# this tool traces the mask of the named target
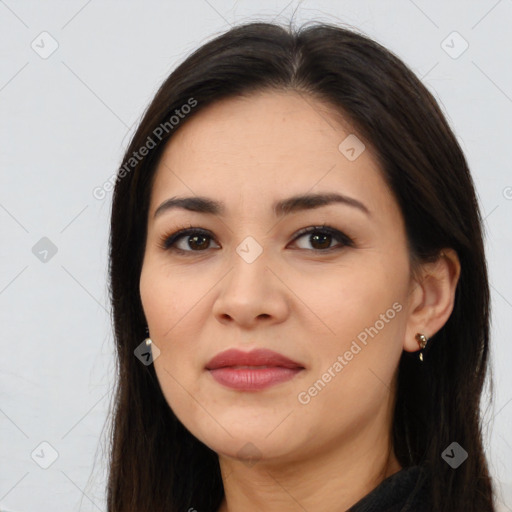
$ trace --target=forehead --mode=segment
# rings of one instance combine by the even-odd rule
[[[266,91],[242,97],[223,99],[212,104],[195,114],[193,119],[178,130],[168,144],[167,153],[174,153],[201,149],[201,153],[212,153],[209,157],[218,160],[224,155],[242,157],[254,156],[258,161],[270,152],[274,158],[284,155],[291,158],[291,149],[318,159],[329,146],[336,152],[341,139],[345,138],[351,131],[348,121],[344,121],[344,127],[340,123],[341,118],[331,107],[302,93]]]
[[[363,151],[364,145],[345,120],[330,106],[302,93],[268,91],[244,97],[223,99],[198,112],[173,135],[164,151],[157,169],[152,193],[151,212],[170,195],[215,195],[228,203],[242,199],[248,208],[252,201],[268,198],[269,202],[284,196],[309,192],[336,190],[347,195],[360,196],[364,193],[368,203],[390,200],[377,196],[389,194],[375,159],[368,146]],[[347,158],[347,145],[355,147],[357,158]]]

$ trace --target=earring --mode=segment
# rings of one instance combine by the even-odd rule
[[[423,350],[425,347],[427,343],[428,339],[425,335],[421,333],[417,333],[415,337],[420,347],[419,358],[419,360],[423,362]]]
[[[145,340],[144,339],[146,346],[150,347],[149,346],[151,345],[152,341],[149,337],[149,329],[147,325],[146,328],[146,332],[147,336]]]

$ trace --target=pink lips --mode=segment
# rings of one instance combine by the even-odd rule
[[[233,348],[218,354],[206,364],[206,368],[217,382],[231,388],[239,390],[260,390],[281,382],[289,380],[305,368],[302,365],[276,352],[266,349],[256,349],[250,352],[244,352]]]

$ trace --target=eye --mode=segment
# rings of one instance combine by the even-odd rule
[[[207,231],[200,228],[194,228],[191,226],[188,228],[179,230],[173,234],[163,236],[160,241],[160,247],[165,250],[172,250],[182,254],[196,252],[203,252],[209,248],[210,241],[213,239]]]
[[[318,252],[327,252],[333,250],[339,249],[344,246],[354,247],[354,241],[342,232],[329,226],[323,225],[306,228],[300,231],[293,241],[296,241],[302,238],[306,238],[307,242],[313,245],[312,249],[305,247],[300,247]],[[331,246],[332,241],[337,241],[339,245]]]
[[[181,229],[172,234],[166,234],[160,239],[159,247],[165,250],[171,250],[180,254],[189,255],[195,252],[204,252],[210,248],[210,244],[214,239],[209,232],[203,229],[190,226],[189,228]],[[333,250],[338,250],[345,246],[354,247],[354,240],[349,237],[342,232],[336,229],[326,225],[305,228],[299,231],[294,238],[294,242],[303,238],[313,245],[313,248],[301,247],[299,248],[318,252],[329,252]],[[333,241],[338,241],[337,245],[331,246]]]

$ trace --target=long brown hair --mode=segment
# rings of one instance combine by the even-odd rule
[[[258,22],[238,25],[201,46],[176,68],[161,86],[143,116],[125,154],[117,176],[113,199],[109,253],[110,288],[117,355],[118,378],[110,436],[111,448],[107,497],[109,512],[172,512],[192,510],[214,512],[219,506],[224,494],[217,454],[198,440],[181,424],[163,397],[153,366],[141,364],[133,352],[146,336],[146,324],[139,293],[139,281],[146,240],[146,227],[152,182],[161,153],[173,134],[203,108],[220,99],[266,90],[293,90],[326,103],[355,126],[359,137],[372,147],[404,217],[411,261],[426,262],[436,258],[441,248],[450,247],[457,251],[461,265],[452,314],[441,330],[430,341],[424,363],[404,351],[399,364],[393,439],[395,453],[403,468],[418,464],[427,467],[431,476],[429,488],[434,511],[493,512],[493,488],[483,447],[480,401],[489,365],[489,282],[484,251],[481,214],[465,156],[432,94],[399,58],[379,44],[355,30],[324,23],[311,23],[298,29]],[[455,440],[470,456],[455,470],[440,455]],[[177,118],[170,122],[177,110],[183,114]],[[141,147],[151,148],[141,157]]]

